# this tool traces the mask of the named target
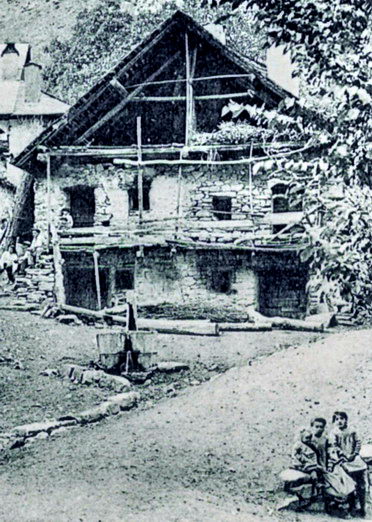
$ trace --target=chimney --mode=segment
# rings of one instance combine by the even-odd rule
[[[16,48],[14,43],[7,43],[4,49],[1,54],[1,62],[2,76],[2,80],[11,81],[18,80],[19,76],[19,53]]]
[[[224,45],[226,45],[226,36],[225,29],[222,25],[214,23],[210,23],[204,26],[204,28],[208,31],[219,41]]]
[[[294,70],[294,66],[291,60],[290,53],[284,51],[284,45],[273,46],[268,49],[267,54],[267,73],[269,78],[275,83],[292,94],[297,97],[299,96],[299,78],[291,76]]]
[[[33,62],[28,62],[24,67],[25,98],[25,103],[39,103],[41,95],[42,77],[42,73],[41,75],[42,68],[40,65]]]

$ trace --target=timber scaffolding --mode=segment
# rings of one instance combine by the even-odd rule
[[[60,233],[58,241],[62,250],[96,250],[108,248],[125,248],[172,245],[184,248],[223,249],[298,249],[300,239],[286,234],[294,224],[289,225],[273,236],[267,232],[270,225],[263,214],[255,213],[252,192],[252,167],[254,163],[293,156],[311,148],[300,143],[266,143],[255,140],[249,143],[232,145],[215,144],[207,145],[194,145],[197,125],[196,102],[224,104],[231,99],[274,106],[289,94],[269,80],[258,65],[240,57],[228,49],[186,15],[178,12],[126,57],[72,107],[68,113],[38,138],[38,143],[30,144],[16,161],[16,165],[23,167],[32,157],[46,161],[47,179],[48,244],[50,245],[52,224],[51,192],[52,158],[84,157],[93,162],[105,161],[113,164],[137,168],[138,204],[138,221],[131,229],[112,226],[83,229],[74,228],[64,233]],[[181,184],[184,177],[183,167],[192,166],[247,166],[249,170],[250,198],[250,211],[237,213],[225,211],[220,213],[230,214],[231,220],[199,221],[183,217]],[[160,220],[147,220],[143,206],[143,169],[152,166],[178,166],[177,214]],[[184,106],[184,135],[177,137],[183,144],[147,145],[142,143],[142,128],[140,104],[149,102],[157,107],[179,103]],[[112,128],[127,108],[132,106],[134,118],[125,121],[135,142],[135,121],[137,146],[97,146],[91,144],[97,140],[114,143],[114,137],[108,138],[102,130]],[[203,74],[204,68],[198,70],[197,65],[202,50],[200,38],[208,44],[218,57],[228,61],[227,74],[219,74],[218,68],[210,75]],[[166,93],[160,97],[143,91],[148,87],[174,85],[181,85],[182,95]],[[160,54],[162,37],[171,32],[179,50],[172,56]],[[162,79],[160,75],[182,58],[182,77]],[[234,82],[234,91],[221,93],[216,81]],[[144,130],[156,135],[157,131],[147,125]],[[203,85],[212,86],[206,95]],[[158,44],[160,52],[150,54]],[[239,231],[238,237],[234,236],[234,231]],[[146,72],[140,75],[136,70]]]
[[[46,159],[48,184],[47,195],[48,216],[51,215],[50,202],[51,158],[87,158],[100,161],[104,160],[119,166],[137,167],[137,179],[139,208],[137,222],[121,226],[95,226],[84,228],[73,228],[59,233],[57,240],[61,251],[81,251],[92,252],[109,249],[124,249],[152,247],[166,247],[193,250],[226,250],[274,252],[283,251],[297,251],[305,246],[301,233],[291,234],[291,230],[298,222],[289,223],[286,227],[274,234],[267,231],[270,222],[265,214],[255,211],[251,192],[249,212],[245,212],[221,211],[213,210],[213,214],[230,214],[232,219],[223,221],[215,220],[186,219],[182,214],[182,194],[181,185],[183,177],[182,166],[199,165],[211,166],[218,165],[249,165],[249,180],[252,193],[252,164],[298,153],[308,148],[290,142],[273,144],[258,142],[235,145],[214,144],[210,145],[194,145],[176,144],[143,146],[141,140],[141,117],[137,118],[137,147],[64,146],[50,150],[42,155]],[[145,219],[143,209],[143,167],[163,165],[178,165],[177,215],[159,219]],[[270,155],[253,156],[253,149],[262,150],[270,144]],[[229,158],[221,160],[210,159],[210,153],[221,155],[228,154]],[[244,153],[248,153],[248,157],[230,158]],[[52,230],[50,221],[47,229]],[[202,158],[207,153],[207,159]]]

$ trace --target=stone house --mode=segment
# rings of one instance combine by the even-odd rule
[[[11,160],[17,155],[48,126],[68,109],[68,105],[42,91],[41,66],[32,61],[31,48],[29,44],[19,43],[0,44],[0,189],[0,217],[9,217],[13,206],[16,189],[22,179],[22,171],[11,164]],[[28,234],[33,215],[29,214],[23,221],[23,226],[19,232]],[[32,200],[27,203],[27,208],[32,209]]]
[[[223,108],[231,100],[273,107],[290,94],[269,79],[264,66],[234,53],[207,29],[202,27],[184,13],[177,12],[114,67],[62,117],[25,148],[14,162],[32,180],[34,204],[34,224],[41,229],[54,253],[54,268],[51,255],[45,266],[47,283],[42,290],[36,281],[26,280],[22,293],[28,296],[27,285],[31,286],[41,301],[44,291],[53,291],[60,302],[85,308],[100,309],[120,302],[126,291],[135,289],[140,312],[171,307],[184,309],[186,317],[213,315],[215,311],[231,313],[244,318],[247,306],[254,306],[266,315],[304,316],[307,308],[306,288],[307,271],[297,255],[301,240],[280,232],[301,220],[301,205],[293,207],[288,196],[289,181],[283,172],[275,180],[253,166],[268,158],[259,128],[246,143],[225,145],[212,141],[222,120]],[[73,220],[73,228],[59,232],[58,240],[53,232],[63,208],[68,208]],[[278,143],[272,152],[282,154],[291,150],[294,144]],[[18,199],[24,200],[30,181],[18,190]]]

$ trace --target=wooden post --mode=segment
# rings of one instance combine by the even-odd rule
[[[99,273],[99,264],[98,266],[99,253],[96,251],[94,251],[93,254],[94,265],[95,277],[96,288],[97,296],[98,309],[101,310],[102,308],[101,291]]]
[[[182,215],[182,207],[181,203],[182,187],[182,165],[179,165],[178,174],[177,196],[177,218],[175,230],[175,239],[177,239],[179,231],[181,217]],[[180,159],[182,159],[182,149],[180,152]]]
[[[138,199],[139,221],[139,225],[141,225],[143,220],[143,177],[142,164],[141,166],[142,160],[142,134],[141,121],[141,117],[137,117],[137,144],[138,166],[138,175],[137,179],[138,191]]]
[[[252,180],[252,163],[249,163],[249,186],[250,202],[250,206],[251,214],[253,211],[253,199]],[[250,160],[252,160],[253,145],[251,142],[250,149]]]
[[[186,104],[185,127],[185,145],[188,146],[190,141],[191,123],[192,114],[191,101],[191,93],[190,86],[191,88],[190,77],[190,65],[189,44],[188,35],[186,31],[185,36],[185,52],[186,74]]]
[[[51,158],[49,153],[46,157],[47,161],[47,247],[48,251],[49,251],[51,239]]]

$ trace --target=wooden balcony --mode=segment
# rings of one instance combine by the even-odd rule
[[[272,247],[287,246],[295,247],[303,243],[302,233],[291,234],[291,226],[288,224],[288,229],[275,234],[271,231],[273,222],[269,216],[256,222],[249,220],[216,221],[169,218],[160,220],[145,221],[135,226],[128,227],[110,226],[106,227],[100,226],[85,228],[73,228],[59,233],[59,245],[62,250],[85,250],[90,251],[117,248],[128,249],[138,247],[148,247],[176,245],[198,248],[225,248],[241,249],[270,246]]]

